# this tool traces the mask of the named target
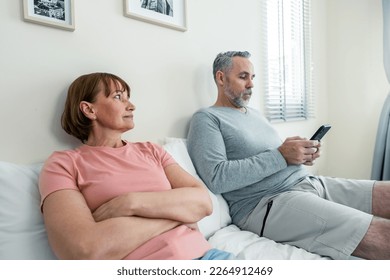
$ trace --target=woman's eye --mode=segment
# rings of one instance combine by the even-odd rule
[[[118,94],[114,96],[115,99],[119,99],[120,100],[121,99],[121,95],[119,94]]]

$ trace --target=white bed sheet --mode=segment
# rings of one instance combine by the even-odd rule
[[[233,253],[238,259],[257,260],[327,260],[330,258],[323,257],[309,252],[303,249],[286,244],[277,243],[267,238],[261,237],[249,231],[243,231],[234,225],[230,225],[218,230],[214,235],[209,238],[209,241],[213,247]]]

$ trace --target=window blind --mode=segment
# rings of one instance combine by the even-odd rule
[[[264,30],[266,46],[265,47],[265,60],[266,74],[264,86],[265,86],[265,112],[266,116],[271,122],[278,121],[284,121],[306,119],[314,117],[314,99],[312,85],[312,77],[313,67],[312,62],[311,41],[310,0],[264,0],[263,15],[265,30]]]

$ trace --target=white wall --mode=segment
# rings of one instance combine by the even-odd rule
[[[247,50],[251,52],[256,72],[260,73],[255,80],[255,94],[250,106],[262,109],[261,76],[261,20],[260,16],[261,0],[188,0],[188,31],[182,32],[123,17],[123,1],[94,0],[92,6],[90,1],[75,1],[76,30],[71,32],[24,22],[22,18],[22,1],[6,0],[0,2],[0,64],[0,117],[1,123],[0,160],[21,163],[42,161],[54,150],[73,147],[79,143],[61,131],[59,120],[67,88],[72,81],[81,74],[98,71],[112,72],[126,79],[132,87],[132,99],[137,107],[135,114],[136,128],[124,136],[131,141],[149,140],[159,142],[166,136],[184,137],[191,114],[200,107],[211,105],[215,98],[216,91],[211,74],[211,64],[216,54],[221,51],[232,50]],[[315,88],[317,95],[317,118],[310,121],[287,123],[275,125],[283,138],[293,135],[310,136],[321,123],[328,122],[334,126],[324,142],[323,155],[312,172],[352,177],[368,177],[378,116],[387,90],[381,59],[381,0],[313,0],[313,30],[314,38]],[[357,136],[352,139],[348,134],[348,128],[358,127]],[[351,117],[341,108],[346,104]],[[353,24],[358,24],[358,31],[353,31]],[[361,156],[361,161],[356,160],[357,155]]]
[[[327,31],[328,37],[328,77],[327,81],[329,104],[329,122],[333,124],[332,132],[328,137],[327,163],[322,172],[328,175],[361,178],[369,178],[371,173],[372,158],[380,112],[389,89],[383,66],[383,41],[382,37],[383,27],[381,0],[330,0],[328,4],[328,27]]]

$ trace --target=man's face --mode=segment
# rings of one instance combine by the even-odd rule
[[[233,65],[231,70],[224,74],[225,78],[223,86],[224,93],[226,97],[233,106],[240,108],[247,106],[251,97],[253,85],[254,72],[252,63],[246,58],[240,57],[233,57]]]

